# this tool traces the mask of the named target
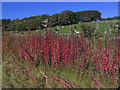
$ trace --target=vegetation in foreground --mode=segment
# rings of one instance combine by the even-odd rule
[[[117,88],[118,86],[118,60],[120,59],[119,54],[118,41],[119,40],[110,38],[111,39],[106,39],[100,40],[99,36],[95,38],[90,38],[88,37],[86,38],[81,35],[71,34],[67,36],[63,36],[58,34],[54,34],[50,32],[46,32],[44,35],[40,34],[27,35],[23,36],[7,35],[3,36],[3,88]]]

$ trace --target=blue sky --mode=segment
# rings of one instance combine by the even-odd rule
[[[70,10],[74,12],[86,10],[97,10],[101,12],[102,13],[102,17],[104,18],[109,17],[113,17],[118,15],[118,2],[2,2],[2,18],[7,18],[14,19],[18,18],[21,19],[27,17],[33,16],[46,14],[50,15],[58,13],[61,13],[61,11],[68,10]]]

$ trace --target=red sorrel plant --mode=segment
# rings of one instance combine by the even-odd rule
[[[39,34],[28,35],[24,36],[17,36],[17,38],[16,38],[13,36],[7,36],[3,38],[3,43],[5,46],[3,49],[5,54],[6,52],[7,54],[7,50],[9,50],[15,55],[19,57],[23,60],[27,60],[32,64],[37,65],[37,66],[42,64],[48,66],[52,67],[52,66],[56,68],[57,71],[58,67],[69,66],[75,65],[79,67],[83,67],[89,71],[96,73],[94,75],[106,76],[104,77],[107,79],[109,79],[108,75],[109,76],[114,79],[115,78],[117,78],[118,68],[118,62],[120,58],[119,55],[119,51],[117,46],[116,43],[113,45],[107,45],[104,49],[103,44],[104,43],[100,38],[94,39],[88,39],[81,36],[79,37],[76,35],[72,34],[65,37],[61,35],[57,34],[53,34],[52,32],[47,32],[43,35]],[[8,40],[11,39],[10,41]]]
[[[72,88],[72,85],[71,85],[65,80],[64,79],[53,76],[52,75],[53,78],[59,81],[64,84],[69,88]]]
[[[105,88],[100,81],[99,81],[92,75],[86,70],[85,70],[87,73],[95,82],[100,88]]]

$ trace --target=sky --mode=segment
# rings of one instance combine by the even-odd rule
[[[16,18],[20,19],[32,16],[34,16],[46,14],[50,15],[58,13],[60,13],[65,10],[70,10],[74,12],[88,10],[97,10],[101,12],[102,13],[102,17],[104,18],[118,16],[118,2],[2,2],[2,18],[12,19],[16,19]]]
[[[119,0],[0,0],[3,2],[119,2]]]

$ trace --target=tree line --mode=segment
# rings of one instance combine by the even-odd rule
[[[111,21],[112,20],[120,20],[120,16],[115,16],[117,17],[113,17],[103,18],[101,19],[102,21],[107,20]]]
[[[83,22],[88,22],[100,20],[103,18],[101,18],[101,14],[100,12],[96,10],[92,10],[84,11],[75,12],[68,10],[64,11],[62,11],[62,12],[58,14],[54,14],[50,16],[46,14],[44,15],[33,16],[31,17],[20,19],[12,19],[14,20],[8,19],[2,19],[2,30],[5,31],[20,31],[35,30],[42,29],[48,27],[52,27],[60,25],[61,26],[75,24]]]

